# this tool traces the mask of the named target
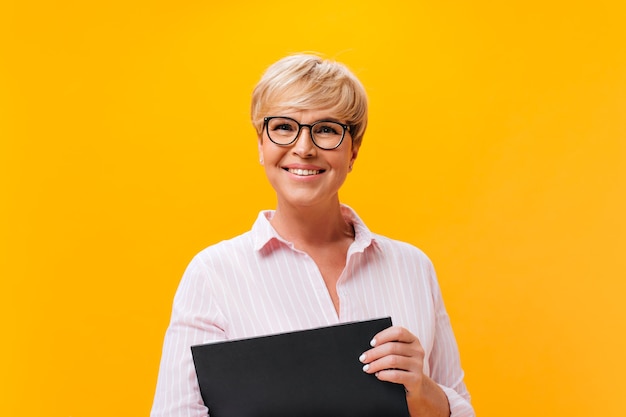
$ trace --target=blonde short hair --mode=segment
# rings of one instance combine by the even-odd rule
[[[267,114],[268,109],[278,104],[281,108],[302,110],[313,109],[328,109],[336,114],[334,115],[349,125],[354,147],[360,145],[367,126],[367,96],[364,88],[361,83],[356,77],[345,65],[310,54],[299,54],[286,57],[276,62],[268,68],[255,88],[252,95],[251,112],[251,118],[258,135],[262,135],[262,131],[264,124],[264,117],[273,115]]]

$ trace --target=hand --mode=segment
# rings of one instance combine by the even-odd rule
[[[364,365],[363,369],[365,373],[374,374],[380,380],[404,385],[407,395],[420,395],[424,378],[423,369],[424,351],[418,338],[406,329],[397,325],[386,329],[375,335],[370,344],[374,347],[363,353],[359,359]]]
[[[450,416],[450,410],[447,397],[443,391],[433,380],[423,373],[423,365],[425,353],[418,338],[405,328],[396,326],[386,329],[375,335],[370,344],[373,348],[363,353],[359,359],[364,364],[363,369],[366,373],[373,374],[380,380],[404,385],[409,412],[411,416]]]

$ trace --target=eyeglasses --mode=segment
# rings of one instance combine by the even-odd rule
[[[309,128],[311,138],[313,143],[319,148],[325,150],[330,150],[335,149],[340,146],[345,136],[345,132],[350,130],[348,125],[333,121],[322,120],[311,124],[301,124],[295,120],[288,117],[273,116],[264,118],[264,125],[269,139],[274,143],[281,146],[285,146],[293,144],[298,138],[303,127]]]

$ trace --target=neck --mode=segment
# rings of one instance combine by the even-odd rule
[[[354,231],[351,224],[346,223],[343,217],[338,199],[323,206],[305,207],[295,207],[279,203],[272,219],[271,224],[281,236],[301,248],[313,245],[322,245],[334,243],[347,239],[354,239]]]

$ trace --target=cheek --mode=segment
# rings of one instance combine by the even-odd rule
[[[346,154],[343,158],[343,163],[348,167],[350,167],[352,164],[355,158],[353,157],[353,153],[351,152],[347,153]]]
[[[264,165],[274,165],[278,163],[281,159],[284,153],[284,150],[272,144],[269,140],[265,139],[263,143],[259,147],[260,158],[263,158],[264,161]]]

